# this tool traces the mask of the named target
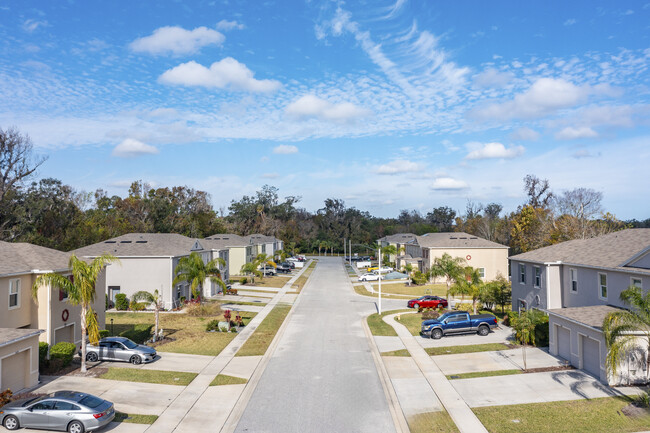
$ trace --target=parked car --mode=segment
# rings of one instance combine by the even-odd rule
[[[156,349],[144,345],[140,345],[125,337],[107,337],[100,340],[98,346],[87,344],[86,360],[92,362],[99,361],[122,361],[129,362],[136,365],[143,362],[146,363],[153,361],[156,356]]]
[[[380,275],[376,273],[365,273],[358,277],[358,281],[377,281],[380,279]]]
[[[277,272],[275,267],[268,265],[270,266],[263,267],[259,267],[258,270],[265,276],[275,276]]]
[[[290,267],[291,269],[295,269],[296,265],[296,262],[292,261],[286,261],[281,263],[282,265]]]
[[[446,308],[448,305],[447,299],[437,296],[426,295],[415,299],[412,299],[407,302],[407,307],[412,308],[419,309],[420,307],[425,308],[437,308],[441,305]]]
[[[283,263],[277,265],[276,270],[279,273],[289,273],[292,271],[292,267],[287,264]]]
[[[445,313],[436,319],[422,321],[421,334],[434,339],[439,339],[444,335],[459,333],[466,333],[475,332],[482,336],[487,336],[490,332],[490,330],[497,327],[497,318],[490,314],[472,315],[463,311],[453,311]]]
[[[34,397],[16,400],[5,405],[0,408],[0,421],[7,430],[16,430],[24,427],[28,428],[67,431],[71,433],[82,433],[86,431],[94,431],[103,427],[111,422],[116,417],[113,403],[87,393],[71,391],[59,391],[46,397]]]

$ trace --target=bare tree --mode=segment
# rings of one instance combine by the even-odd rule
[[[592,219],[602,213],[602,207],[601,202],[604,195],[600,192],[586,188],[577,188],[572,190],[566,191],[561,195],[554,198],[553,202],[558,216],[563,215],[567,215],[572,217],[576,220],[577,230],[576,236],[583,239],[590,236],[589,232]]]
[[[553,197],[548,180],[546,179],[540,179],[534,175],[525,175],[524,182],[524,190],[529,198],[528,204],[535,208],[548,208]]]
[[[15,127],[11,127],[5,131],[0,128],[0,204],[4,199],[6,194],[12,189],[21,184],[22,181],[32,175],[39,166],[44,162],[46,158],[34,158],[32,154],[33,149],[33,145],[28,135],[22,135]]]

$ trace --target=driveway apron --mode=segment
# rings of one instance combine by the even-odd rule
[[[360,320],[360,310],[368,307],[355,301],[358,297],[349,289],[349,278],[339,258],[321,258],[295,306],[286,328],[235,430],[241,432],[396,432],[387,401]]]

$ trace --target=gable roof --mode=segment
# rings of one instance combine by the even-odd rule
[[[105,253],[109,253],[118,257],[138,256],[142,257],[147,256],[179,256],[188,255],[192,250],[197,240],[179,234],[167,233],[130,233],[98,243],[77,249],[73,251],[77,256],[84,257],[95,257]]]
[[[380,241],[384,241],[390,243],[405,243],[415,238],[416,236],[415,234],[411,233],[396,233],[398,234],[388,235],[383,237],[377,240]]]
[[[260,234],[252,234],[245,237],[250,243],[251,244],[270,243],[274,243],[280,240],[278,240],[278,239],[273,236],[269,236]]]
[[[571,264],[597,267],[634,269],[644,272],[650,272],[650,270],[626,265],[633,258],[650,249],[650,229],[628,229],[593,238],[567,241],[510,257],[511,260],[527,261],[539,263],[560,262]]]
[[[234,234],[214,234],[203,239],[201,242],[206,248],[215,249],[219,249],[229,247],[241,247],[251,245],[247,238]]]
[[[13,243],[0,241],[0,275],[22,273],[27,273],[33,270],[61,271],[69,269],[68,263],[70,257],[70,253],[62,252],[57,250],[27,243]]]
[[[442,233],[430,233],[420,236],[416,236],[412,243],[416,244],[424,248],[508,248],[507,246],[481,238],[477,236],[468,234],[463,232],[444,232]]]

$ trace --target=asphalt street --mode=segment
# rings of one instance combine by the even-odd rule
[[[354,294],[340,258],[320,258],[308,284],[304,288],[284,333],[259,382],[236,428],[238,432],[396,432],[387,402],[361,323],[362,317],[375,309],[375,301]],[[402,306],[404,301],[391,301],[384,307]]]

